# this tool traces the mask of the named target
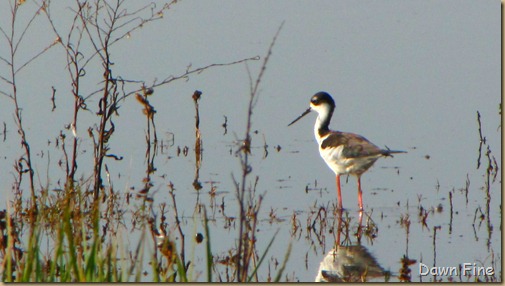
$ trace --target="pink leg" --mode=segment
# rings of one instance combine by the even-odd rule
[[[342,203],[341,188],[340,179],[340,175],[336,175],[337,194],[338,198],[338,208],[341,209],[342,209]]]
[[[358,200],[359,208],[362,212],[363,208],[362,193],[360,178],[362,177],[358,176],[357,178],[358,188]]]
[[[363,216],[363,210],[360,210],[359,212],[358,229],[357,233],[358,241],[358,243],[361,239],[362,234],[363,230],[363,226],[362,222]]]
[[[337,216],[338,220],[337,229],[337,238],[335,242],[335,248],[338,248],[340,245],[341,239],[340,241],[342,229],[342,224],[343,220],[342,215],[343,210],[342,209],[338,209],[340,210],[337,210]]]

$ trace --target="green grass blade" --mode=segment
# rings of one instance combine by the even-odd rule
[[[94,241],[91,248],[88,252],[85,270],[86,281],[91,282],[96,280],[96,273],[97,259],[97,244],[96,246],[97,242],[96,240],[100,238],[95,237]]]
[[[63,225],[60,221],[57,231],[57,238],[56,247],[48,279],[48,282],[56,282],[55,279],[56,278],[58,261],[62,258],[63,252],[63,239],[64,235],[63,230]]]
[[[207,269],[207,282],[212,282],[212,273],[213,257],[211,249],[210,236],[210,234],[208,224],[208,219],[207,214],[205,206],[203,209],[204,213],[204,223],[206,242],[206,249]]]
[[[187,275],[185,268],[185,267],[182,263],[181,259],[180,258],[178,254],[176,257],[177,269],[177,273],[178,273],[180,278],[180,282],[188,282]]]
[[[290,255],[292,246],[292,242],[290,242],[288,246],[284,260],[274,281],[275,282],[279,282],[283,273],[283,272],[285,268]]]
[[[33,273],[33,269],[34,265],[37,269],[37,266],[40,262],[38,256],[39,249],[38,246],[39,231],[37,226],[34,223],[30,228],[30,233],[28,245],[28,250],[27,257],[25,261],[25,266],[22,277],[22,282],[37,282],[29,279],[33,278],[34,280],[36,275],[33,277],[30,276],[35,273]]]
[[[274,241],[277,234],[278,234],[279,230],[277,230],[275,234],[273,236],[264,252],[255,268],[249,277],[247,281],[247,282],[251,282],[254,276],[265,258],[268,252]]]

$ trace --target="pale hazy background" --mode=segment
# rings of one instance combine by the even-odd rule
[[[463,188],[469,173],[471,206],[466,206],[460,194],[455,200],[461,214],[451,235],[439,236],[448,251],[437,256],[441,265],[451,265],[488,257],[490,251],[481,240],[476,242],[470,227],[475,209],[484,204],[483,167],[476,171],[479,141],[476,111],[481,113],[483,133],[501,169],[500,82],[500,1],[226,1],[180,1],[165,14],[164,19],[150,24],[112,48],[113,73],[126,79],[145,80],[148,84],[171,75],[182,74],[190,63],[194,68],[215,63],[224,63],[265,54],[277,29],[284,22],[266,70],[253,116],[253,129],[259,132],[253,138],[253,173],[259,177],[258,193],[266,193],[263,208],[266,217],[271,208],[288,220],[295,210],[306,211],[315,204],[325,204],[336,199],[334,176],[319,156],[312,131],[315,115],[310,115],[288,129],[287,124],[307,108],[310,96],[321,89],[333,95],[337,105],[331,128],[362,134],[378,146],[410,152],[379,161],[362,177],[365,208],[384,212],[392,220],[381,225],[378,241],[371,248],[384,267],[396,271],[404,246],[399,247],[403,232],[393,227],[403,209],[398,209],[396,204],[417,206],[419,197],[429,207],[443,203],[447,211],[448,191]],[[194,90],[201,90],[200,113],[204,153],[200,178],[207,194],[212,180],[230,207],[234,208],[234,191],[230,173],[240,174],[238,159],[228,153],[236,148],[233,141],[243,136],[249,88],[248,72],[244,64],[210,69],[200,74],[155,90],[150,102],[157,109],[156,119],[159,135],[167,140],[175,133],[175,146],[164,156],[157,157],[158,176],[166,174],[166,178],[155,178],[156,199],[167,201],[167,182],[172,180],[178,191],[178,199],[189,203],[184,215],[191,215],[195,196],[193,188],[194,156],[176,157],[176,146],[194,147],[194,106],[191,97]],[[63,154],[47,146],[71,120],[72,99],[63,50],[56,46],[18,75],[18,88],[27,134],[35,160],[40,185],[56,188],[58,178],[64,178],[64,172],[55,166]],[[110,144],[113,153],[124,156],[123,162],[107,162],[113,173],[121,172],[121,179],[116,179],[115,188],[127,190],[131,186],[139,187],[143,176],[145,144],[144,139],[145,120],[139,104],[131,97],[122,104],[116,124],[116,133]],[[13,182],[13,163],[22,153],[14,123],[12,101],[0,95],[0,122],[7,125],[7,140],[0,143],[0,194],[7,201]],[[19,62],[23,61],[55,39],[44,17],[40,17],[19,50]],[[312,280],[323,253],[311,256],[308,270],[302,258],[311,249],[301,239],[287,271],[302,281]],[[85,130],[96,121],[91,113],[83,112],[78,131],[81,141],[80,150],[88,150],[79,166],[77,175],[91,176],[91,142]],[[501,174],[493,186],[492,217],[495,225],[492,239],[495,253],[500,253],[501,222]],[[411,254],[431,262],[431,252],[422,252],[431,246],[430,232],[417,226],[412,232]],[[52,1],[53,12],[63,28],[71,18],[66,1]],[[356,181],[351,178],[343,187],[344,206],[356,209]],[[96,90],[102,74],[90,75],[85,80],[84,93]],[[281,231],[275,245],[279,247],[278,257],[283,257],[290,233]],[[0,6],[0,26],[8,27],[8,5],[3,2]],[[432,225],[446,225],[448,213],[433,217]],[[51,85],[57,89],[56,112],[51,112]],[[262,61],[248,62],[253,78],[257,75]],[[0,55],[8,54],[5,38],[0,38]],[[269,147],[269,156],[263,160],[263,135]],[[216,253],[229,247],[224,240],[221,250],[216,229]],[[98,98],[90,98],[87,104],[96,110]],[[260,245],[266,245],[272,234],[266,231]],[[223,135],[224,116],[228,116],[228,134]],[[0,75],[8,76],[8,68],[1,63]],[[323,190],[305,193],[305,186],[316,187]],[[278,226],[266,224],[265,230],[276,230]],[[10,91],[4,82],[0,82],[0,89]],[[272,148],[278,145],[282,147],[279,153]],[[48,171],[48,151],[52,157]]]

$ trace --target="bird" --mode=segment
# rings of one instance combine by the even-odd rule
[[[320,91],[313,95],[310,100],[310,107],[287,126],[290,126],[312,111],[319,113],[314,126],[314,132],[315,138],[319,146],[319,153],[329,167],[336,174],[336,179],[338,202],[338,208],[343,210],[340,181],[340,175],[352,175],[357,178],[358,196],[358,206],[360,211],[363,211],[363,206],[361,182],[361,177],[380,157],[393,157],[392,154],[399,153],[407,153],[404,151],[390,150],[388,147],[381,149],[362,136],[354,133],[330,130],[329,126],[335,107],[335,102],[330,94],[324,91]]]

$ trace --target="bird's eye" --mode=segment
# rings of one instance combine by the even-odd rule
[[[311,103],[316,104],[318,103],[318,98],[315,97],[311,99]]]

